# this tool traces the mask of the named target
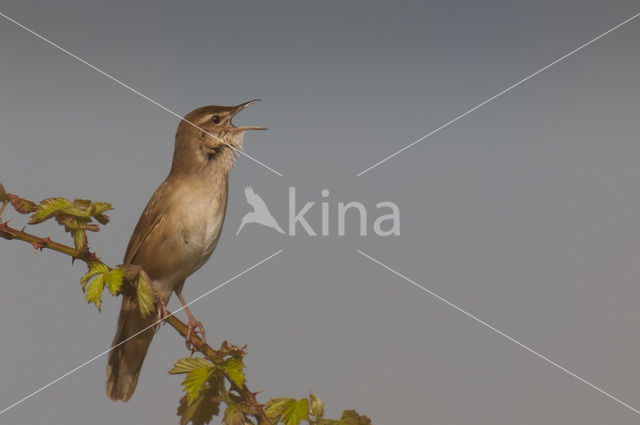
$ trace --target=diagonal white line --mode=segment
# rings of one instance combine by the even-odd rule
[[[520,342],[503,332],[449,301],[422,286],[406,276],[368,255],[360,250],[356,249],[357,252],[377,264],[401,278],[428,293],[439,300],[500,335],[550,364],[556,367],[604,395],[629,409],[639,415],[640,411],[619,399],[571,371],[562,366]]]
[[[15,407],[56,383],[108,353],[112,350],[117,347],[158,324],[165,319],[161,319],[124,340],[112,347],[95,356],[78,366],[56,379],[12,404],[1,411],[0,410],[0,415]],[[221,284],[210,290],[169,314],[167,317],[172,316],[194,303],[226,285],[241,276],[264,263],[282,252],[282,250],[278,250],[278,251],[234,276]]]
[[[50,45],[61,51],[108,78],[127,89],[153,104],[203,132],[231,148],[235,151],[272,172],[282,177],[282,174],[239,149],[229,144],[207,131],[201,128],[197,125],[185,119],[175,112],[140,92],[111,75],[88,62],[29,28],[8,16],[0,12],[0,16],[1,16],[44,41]]]
[[[493,96],[439,127],[385,158],[355,175],[358,177],[377,167],[392,158],[431,136],[492,101],[532,78],[565,59],[626,24],[640,16],[640,12],[631,17],[591,40],[561,57],[530,75]]]

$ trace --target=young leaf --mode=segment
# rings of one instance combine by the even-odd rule
[[[230,357],[223,362],[222,367],[225,373],[229,378],[232,382],[240,388],[243,386],[245,378],[243,373],[243,369],[244,365],[241,361]]]
[[[167,373],[174,374],[180,374],[187,373],[196,368],[201,367],[213,367],[214,365],[206,359],[202,358],[195,358],[191,357],[189,358],[182,358],[177,361],[172,369]]]
[[[104,214],[96,214],[93,216],[100,224],[104,225],[108,224],[108,223],[110,220],[108,216]],[[97,231],[99,230],[94,230]]]
[[[80,278],[83,291],[87,290],[86,289],[86,284],[95,276],[99,274],[103,274],[109,271],[107,266],[101,263],[97,262],[90,263],[89,269],[87,273]]]
[[[204,425],[210,422],[213,415],[218,415],[220,402],[212,400],[219,395],[219,390],[215,387],[210,386],[205,388],[195,400],[190,403],[186,395],[181,398],[177,412],[180,417],[180,425],[186,425],[189,421],[194,425]]]
[[[72,204],[63,210],[64,213],[80,218],[89,218],[91,215],[90,206],[91,208],[91,201],[79,199],[75,199]]]
[[[104,212],[108,211],[113,209],[113,207],[110,203],[106,202],[97,201],[92,203],[91,208],[91,215],[99,222],[104,225],[109,222],[109,218]]]
[[[74,198],[73,204],[74,206],[82,209],[87,210],[91,207],[92,202],[89,200],[84,199],[80,199],[76,198],[75,200]]]
[[[73,216],[64,213],[60,213],[60,214],[56,216],[56,221],[60,224],[64,226],[66,232],[71,232],[75,230],[79,230],[82,229],[83,225],[79,220],[79,219]]]
[[[7,193],[7,197],[16,211],[22,214],[26,214],[35,211],[37,205],[31,201],[22,198],[16,195]]]
[[[365,415],[360,415],[354,410],[344,410],[341,418],[339,422],[340,425],[371,425],[371,420]]]
[[[114,209],[111,203],[99,201],[96,201],[91,204],[91,209],[92,215],[99,214],[101,214],[107,211],[112,210]]]
[[[101,304],[102,300],[101,297],[104,286],[104,274],[98,274],[96,278],[90,283],[85,295],[87,302],[94,303],[97,307],[100,312],[101,309]]]
[[[188,401],[193,402],[200,392],[203,386],[212,373],[216,368],[212,366],[202,366],[193,369],[188,373],[185,379],[182,384],[184,385],[184,389],[186,393]]]
[[[242,407],[235,403],[230,403],[225,410],[223,421],[223,425],[243,425],[246,423],[244,414],[241,408]]]
[[[109,291],[111,295],[116,295],[120,289],[123,283],[124,272],[121,268],[116,268],[105,274],[105,281],[107,285]]]
[[[296,400],[292,398],[275,398],[268,401],[266,405],[265,412],[270,421],[274,424],[279,422],[285,410],[291,405],[295,404]]]
[[[143,273],[140,273],[138,278],[136,294],[140,310],[143,317],[147,317],[154,309],[154,300],[153,291],[152,287],[150,283],[145,277]]]
[[[292,403],[288,404],[286,408],[283,413],[283,425],[298,425],[303,419],[308,421],[309,419],[308,411],[309,411],[308,401],[306,398],[295,401],[295,399]]]
[[[36,224],[44,221],[48,219],[56,213],[61,210],[70,206],[71,202],[64,198],[49,198],[42,201],[37,207],[36,211],[31,217],[29,224]]]
[[[310,391],[309,395],[310,405],[310,414],[316,418],[317,419],[318,419],[322,418],[323,414],[323,405],[324,403],[312,393]]]
[[[371,425],[371,419],[364,415],[360,415],[354,410],[344,410],[341,419],[338,420],[320,419],[315,422],[315,425]]]

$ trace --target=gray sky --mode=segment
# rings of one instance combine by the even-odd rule
[[[240,114],[236,122],[266,126],[271,130],[246,136],[246,152],[285,175],[278,176],[242,157],[232,172],[228,213],[222,237],[211,261],[186,282],[184,295],[191,300],[282,248],[283,253],[193,305],[194,314],[205,324],[209,343],[248,344],[247,373],[251,389],[264,390],[260,400],[282,396],[303,397],[311,390],[326,402],[328,417],[353,407],[377,423],[482,424],[637,424],[640,416],[355,252],[358,248],[632,406],[640,410],[639,264],[640,230],[639,166],[640,59],[637,54],[640,20],[633,21],[361,177],[356,174],[640,11],[635,1],[435,1],[415,3],[325,2],[321,4],[229,2],[57,2],[4,0],[0,10],[181,115],[206,104],[235,104],[258,97],[264,100]],[[37,200],[54,195],[111,201],[116,207],[106,230],[91,236],[90,242],[108,264],[120,264],[131,232],[147,200],[168,173],[178,119],[0,17],[0,180],[9,191]],[[0,411],[109,347],[120,302],[107,296],[102,313],[85,303],[78,280],[85,268],[52,251],[34,258],[28,244],[0,240],[1,297],[0,302]],[[113,403],[104,395],[104,356],[0,416],[0,423],[21,424],[46,423],[175,423],[181,378],[165,373],[187,350],[173,329],[164,326],[152,344],[136,393],[129,404]],[[234,236],[247,207],[242,190],[252,184],[283,227],[287,225],[287,187],[296,186],[299,204],[316,201],[308,220],[319,230],[321,189],[329,189],[331,237],[287,236],[253,224]],[[337,237],[337,201],[365,203],[374,222],[377,201],[396,201],[402,213],[400,237],[358,236],[355,222],[348,222],[347,236]],[[36,233],[67,239],[53,224],[34,227]],[[9,209],[2,218],[24,219]]]

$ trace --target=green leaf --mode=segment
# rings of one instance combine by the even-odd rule
[[[71,202],[64,198],[49,198],[42,201],[37,207],[35,213],[31,217],[29,224],[36,224],[44,221],[52,217],[56,213],[61,210],[71,206]]]
[[[116,268],[105,274],[105,281],[107,285],[109,291],[111,295],[116,295],[119,291],[122,286],[123,282],[124,270]]]
[[[91,207],[92,202],[90,200],[84,199],[80,199],[76,198],[75,200],[74,198],[73,204],[74,206],[82,209],[87,210]]]
[[[211,400],[219,395],[219,390],[215,387],[206,387],[194,401],[190,402],[189,401],[186,395],[181,398],[177,412],[180,417],[180,425],[185,425],[189,422],[191,422],[195,425],[203,425],[209,423],[214,415],[218,415],[220,402]]]
[[[107,211],[115,209],[114,208],[111,203],[99,201],[96,201],[91,204],[91,209],[92,215],[101,214]]]
[[[223,421],[224,425],[243,425],[246,423],[245,419],[246,419],[244,414],[241,408],[241,406],[235,403],[230,403],[225,410]]]
[[[103,214],[97,214],[93,216],[100,224],[105,225],[110,221],[110,219],[107,215]]]
[[[150,283],[146,278],[143,273],[140,273],[137,280],[137,288],[136,293],[137,299],[141,313],[143,317],[147,317],[154,309],[154,300],[153,291],[152,287]]]
[[[90,264],[89,269],[87,273],[80,278],[83,291],[87,290],[86,289],[86,284],[95,276],[99,274],[103,274],[109,272],[108,266],[98,262],[94,262]]]
[[[60,214],[56,216],[56,221],[60,224],[64,226],[66,232],[71,232],[75,230],[79,230],[83,228],[83,223],[80,222],[78,218],[64,213],[60,213]]]
[[[177,361],[172,369],[167,373],[174,374],[180,374],[187,373],[196,368],[203,367],[213,367],[214,365],[206,359],[202,358],[193,358],[182,358]]]
[[[72,205],[68,207],[61,211],[62,212],[68,215],[70,215],[77,218],[90,218],[90,213],[88,210],[84,210],[80,208],[76,207]]]
[[[244,366],[241,361],[230,357],[223,362],[222,367],[225,373],[229,378],[232,382],[240,388],[243,386],[245,378],[243,371]]]
[[[298,425],[303,419],[308,421],[309,417],[308,412],[309,408],[308,403],[308,399],[304,398],[289,404],[286,408],[283,413],[283,425]]]
[[[192,369],[188,374],[182,384],[184,385],[184,389],[186,393],[188,401],[190,402],[194,401],[200,392],[203,386],[207,380],[211,375],[215,368],[214,366],[203,366]]]
[[[106,202],[97,201],[92,203],[91,208],[91,215],[101,224],[105,225],[109,222],[109,218],[104,212],[108,211],[113,209],[113,207],[110,203]]]
[[[315,422],[315,425],[371,425],[371,420],[367,416],[358,414],[355,410],[345,410],[342,414],[342,418],[338,420],[320,419]]]
[[[210,375],[194,399],[189,398],[188,394],[182,397],[178,409],[178,415],[181,416],[180,424],[184,425],[191,421],[195,425],[203,425],[211,421],[212,416],[219,414],[219,407],[221,399],[220,392],[224,390],[224,376],[218,368],[207,362],[205,368],[211,370]],[[202,366],[191,369],[190,373],[203,367]]]
[[[87,200],[79,199],[75,199],[72,204],[63,210],[61,211],[67,214],[80,218],[91,218],[91,211],[90,209],[91,205],[91,201]]]
[[[266,403],[265,413],[272,423],[275,424],[279,422],[284,412],[288,406],[296,403],[296,400],[292,398],[275,398]]]
[[[101,310],[101,304],[102,300],[101,297],[104,286],[104,274],[98,274],[94,280],[90,284],[87,290],[85,296],[88,303],[93,303],[97,306],[98,310]]]
[[[364,415],[360,415],[354,410],[344,410],[341,419],[337,421],[337,425],[371,425],[371,419]]]
[[[310,414],[316,418],[317,419],[318,419],[322,418],[324,411],[323,412],[323,407],[324,403],[312,393],[310,391],[309,395],[310,405]]]

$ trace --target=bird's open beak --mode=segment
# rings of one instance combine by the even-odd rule
[[[234,116],[240,112],[240,111],[257,102],[261,100],[259,99],[255,99],[238,105],[235,108],[233,115]],[[243,130],[241,131],[252,130],[267,130],[267,128],[259,126],[241,126],[237,127],[233,126],[238,130]]]

